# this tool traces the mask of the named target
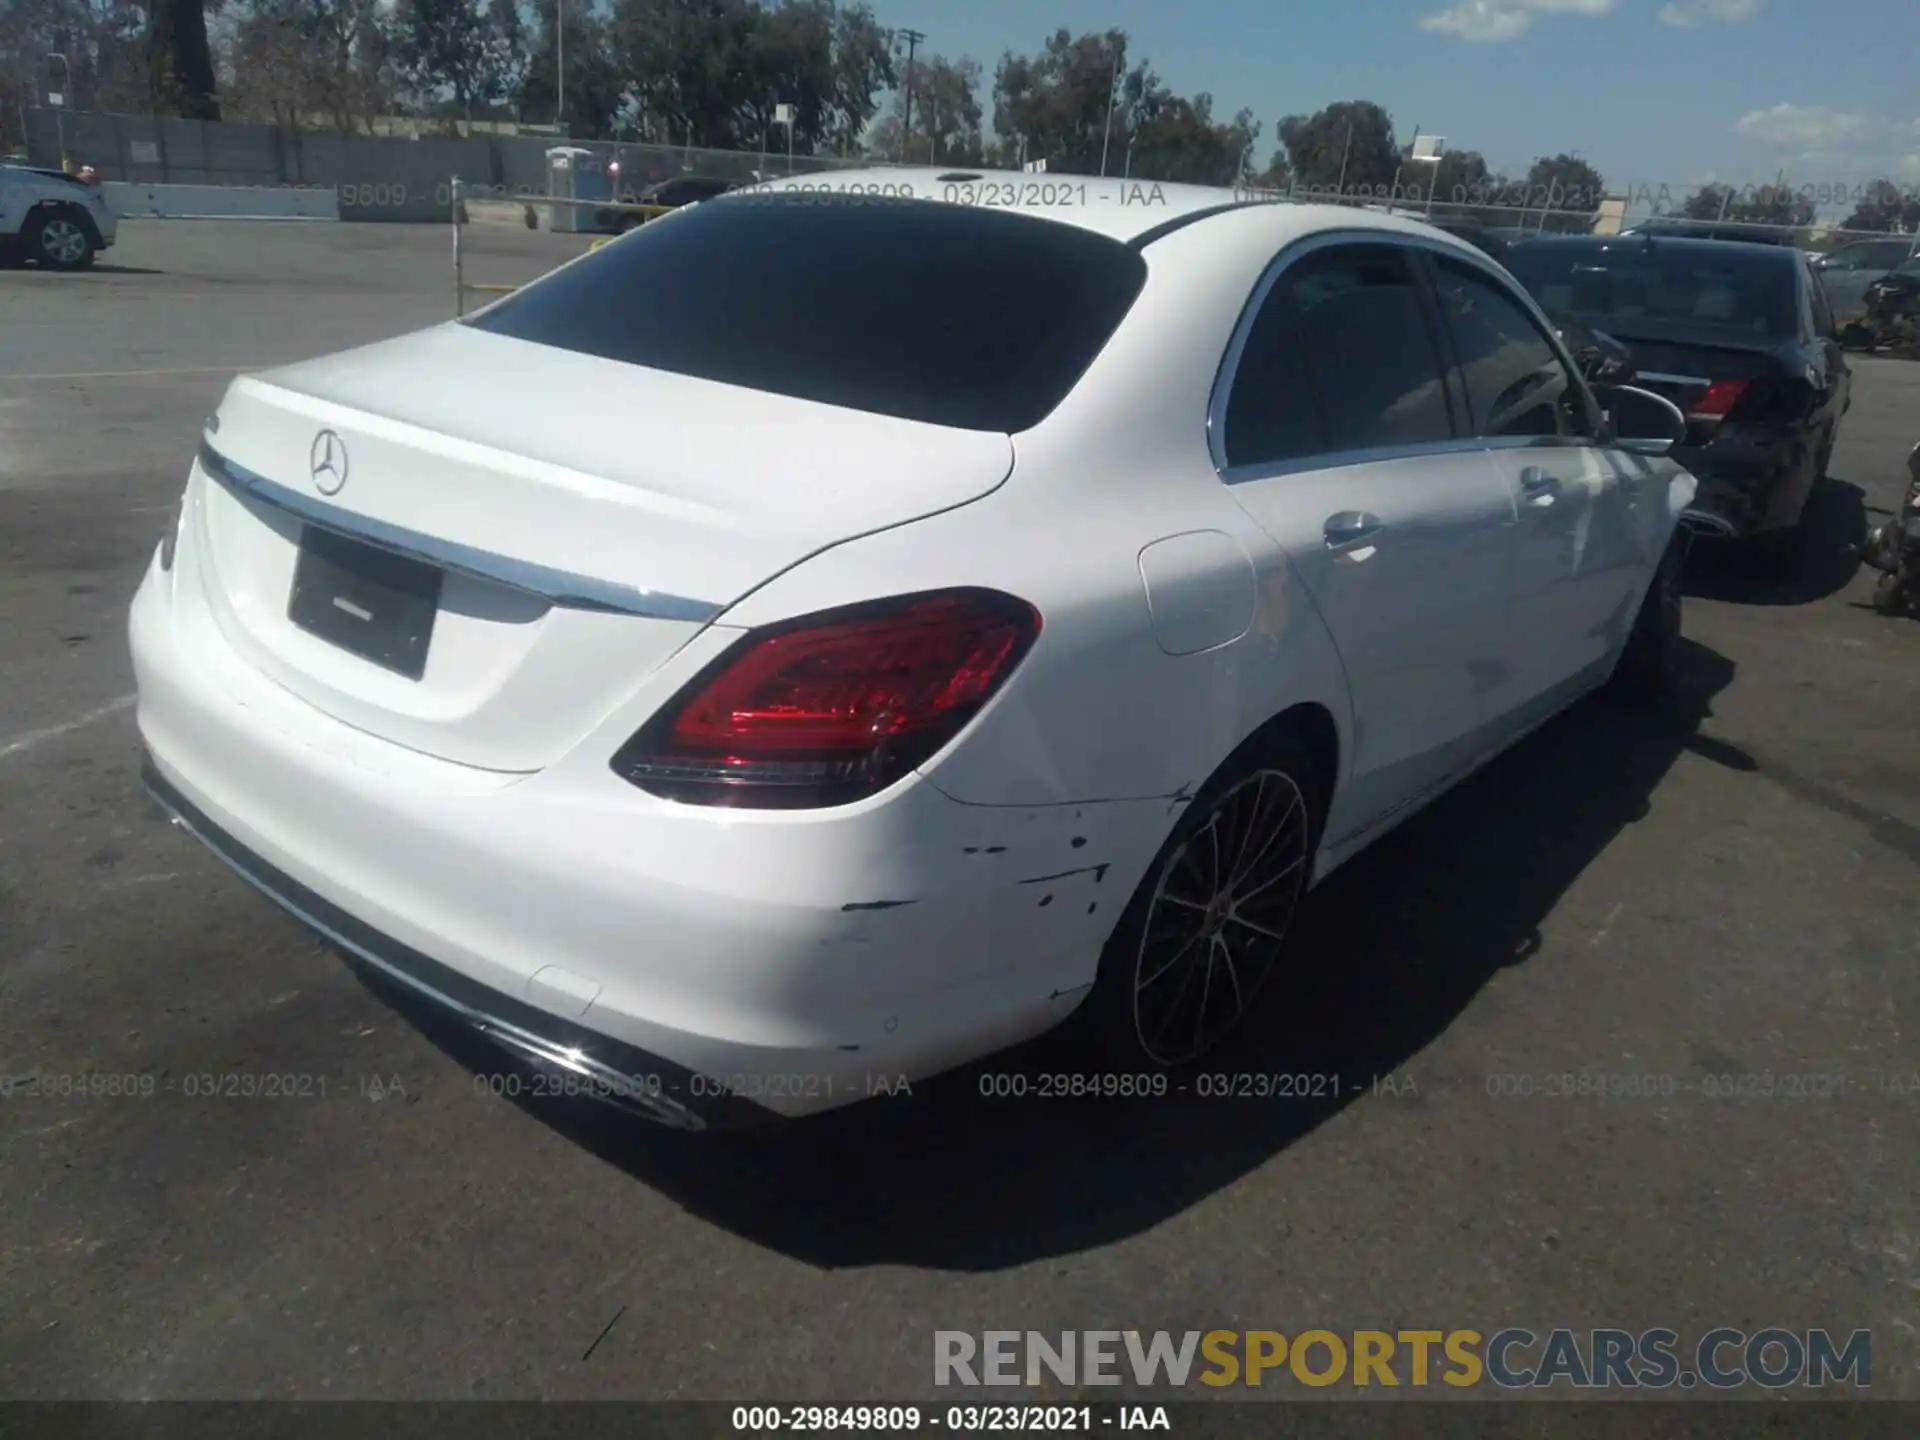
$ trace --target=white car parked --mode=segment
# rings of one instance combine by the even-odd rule
[[[117,237],[117,220],[99,184],[90,184],[57,170],[0,164],[0,259],[31,260],[46,268],[70,271],[90,267],[99,252],[112,247]]]
[[[520,1054],[679,1126],[821,1111],[995,1051],[1082,1012],[1122,1073],[1155,1074],[1206,1055],[1287,956],[1281,943],[1303,890],[1523,734],[1600,684],[1659,685],[1678,644],[1680,531],[1694,482],[1663,455],[1685,420],[1658,396],[1615,390],[1602,410],[1525,291],[1476,250],[1419,222],[1325,206],[1235,202],[1229,192],[1093,179],[884,170],[725,196],[629,234],[462,321],[232,383],[130,614],[148,784],[164,806],[253,884],[349,952]]]

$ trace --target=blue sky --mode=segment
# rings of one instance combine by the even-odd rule
[[[1578,151],[1599,168],[1611,184],[1769,183],[1783,167],[1792,183],[1858,183],[1879,174],[1920,185],[1920,0],[1176,0],[970,0],[965,6],[927,0],[871,0],[881,24],[925,31],[927,51],[980,59],[989,81],[1001,52],[1032,53],[1052,29],[1128,31],[1134,58],[1146,58],[1176,92],[1212,92],[1219,116],[1248,105],[1265,125],[1259,145],[1263,164],[1279,117],[1344,99],[1373,99],[1391,111],[1403,140],[1418,126],[1517,174],[1539,153]]]

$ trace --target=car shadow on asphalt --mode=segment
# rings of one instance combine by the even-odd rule
[[[1801,539],[1791,561],[1778,563],[1743,552],[1737,543],[1698,541],[1691,547],[1684,591],[1690,597],[1754,606],[1800,606],[1814,603],[1844,590],[1859,570],[1868,524],[1864,490],[1852,483],[1829,476],[1816,487],[1806,502]]]
[[[914,1088],[911,1097],[874,1100],[772,1130],[688,1137],[587,1102],[513,1101],[575,1142],[709,1222],[796,1260],[828,1268],[891,1264],[974,1272],[1006,1268],[1115,1242],[1161,1224],[1260,1166],[1349,1104],[1379,1095],[1373,1077],[1399,1076],[1500,970],[1528,962],[1541,948],[1541,927],[1569,886],[1619,833],[1648,815],[1655,789],[1684,750],[1747,771],[1743,756],[1698,733],[1735,666],[1710,648],[1683,640],[1678,682],[1665,704],[1641,709],[1598,696],[1569,711],[1330,877],[1304,904],[1289,951],[1299,978],[1268,985],[1238,1040],[1209,1073],[1333,1077],[1293,1086],[1305,1096],[1131,1100],[1037,1098],[1048,1077],[1087,1070],[1071,1028]],[[499,1070],[500,1053],[382,985],[378,990],[453,1059],[473,1070]],[[1023,1088],[1026,1098],[991,1098],[984,1092]]]

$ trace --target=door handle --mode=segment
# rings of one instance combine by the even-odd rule
[[[1549,506],[1560,493],[1561,481],[1538,467],[1529,466],[1522,470],[1519,477],[1522,495],[1529,504],[1539,507]]]
[[[1378,517],[1368,512],[1347,511],[1333,514],[1324,522],[1323,533],[1328,548],[1341,548],[1365,539],[1379,531],[1384,524]]]

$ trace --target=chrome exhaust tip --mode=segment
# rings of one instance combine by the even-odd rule
[[[706,1130],[706,1122],[690,1109],[663,1093],[664,1087],[658,1076],[631,1076],[599,1062],[579,1050],[568,1048],[515,1027],[495,1022],[476,1022],[474,1028],[484,1037],[551,1082],[550,1093],[587,1099],[648,1121],[684,1131]]]

